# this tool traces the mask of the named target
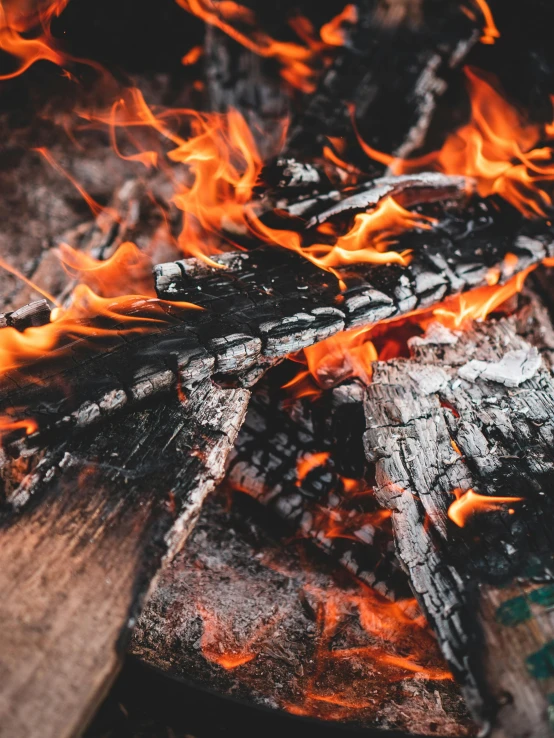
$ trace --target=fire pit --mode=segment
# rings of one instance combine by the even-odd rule
[[[220,735],[232,726],[244,732],[465,736],[488,732],[498,738],[541,738],[552,734],[553,650],[554,329],[552,200],[554,59],[549,36],[554,9],[542,0],[369,0],[321,7],[306,0],[287,0],[276,8],[214,0],[166,0],[154,9],[71,0],[0,3],[3,218],[1,245],[0,521],[0,736]]]

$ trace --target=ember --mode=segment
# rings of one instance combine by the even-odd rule
[[[554,307],[549,270],[554,263],[554,55],[538,28],[550,28],[554,15],[540,0],[507,9],[500,0],[374,0],[318,7],[304,0],[289,0],[275,8],[226,0],[162,0],[162,7],[122,13],[86,0],[0,0],[0,85],[6,111],[0,120],[6,145],[0,164],[4,203],[0,261],[3,307],[0,316],[0,581],[5,584],[0,613],[0,733],[31,738],[82,734],[122,663],[121,645],[132,639],[130,652],[165,675],[270,708],[296,725],[301,715],[331,721],[424,734],[470,736],[489,729],[501,738],[550,736],[553,556]],[[87,736],[116,735],[102,726],[103,707]],[[189,723],[159,728],[182,736],[198,730]]]

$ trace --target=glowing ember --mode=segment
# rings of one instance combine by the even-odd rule
[[[311,470],[326,463],[330,456],[329,452],[319,452],[321,453],[309,454],[300,460],[297,465],[297,485],[300,485],[301,483]]]
[[[478,494],[472,488],[465,491],[457,489],[452,492],[456,499],[450,506],[448,510],[448,516],[458,527],[464,527],[470,517],[477,513],[484,512],[492,512],[514,503],[524,501],[523,498],[517,497],[488,496]],[[508,513],[515,512],[509,508]]]

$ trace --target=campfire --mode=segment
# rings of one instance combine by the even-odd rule
[[[338,734],[347,728],[376,734],[542,738],[553,734],[554,676],[554,506],[554,300],[550,268],[554,266],[554,61],[550,38],[554,11],[545,0],[363,0],[325,4],[288,0],[275,8],[224,0],[168,0],[139,7],[82,0],[0,0],[3,217],[0,258],[0,480],[0,736],[18,737],[220,735],[213,714],[229,709],[229,724],[249,735],[272,729]]]

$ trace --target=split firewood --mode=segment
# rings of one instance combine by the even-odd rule
[[[7,439],[12,453],[29,453],[42,444],[45,433],[80,428],[161,392],[173,389],[179,380],[185,388],[215,373],[232,377],[248,374],[246,381],[256,380],[260,373],[252,370],[347,328],[374,323],[435,304],[446,297],[490,282],[492,272],[499,283],[554,253],[549,226],[542,222],[526,221],[509,209],[497,215],[493,205],[478,201],[462,213],[452,211],[432,230],[412,231],[398,237],[398,250],[411,249],[413,255],[410,264],[357,264],[327,272],[290,250],[270,246],[213,257],[224,268],[216,268],[192,259],[160,265],[156,268],[156,286],[160,299],[193,303],[205,309],[195,310],[141,299],[130,304],[121,318],[113,314],[92,325],[91,335],[71,341],[70,350],[61,348],[4,375],[0,395],[0,412],[13,417],[18,408],[32,408],[38,431],[24,438]],[[141,330],[126,332],[129,316]],[[95,337],[96,328],[109,328],[109,336],[103,330]],[[468,234],[468,217],[473,226]],[[158,321],[153,331],[151,318]]]
[[[159,567],[181,548],[196,520],[205,497],[223,477],[225,459],[245,414],[249,391],[241,389],[219,389],[207,379],[181,401],[177,397],[116,420],[91,433],[70,437],[48,452],[31,475],[22,482],[11,497],[12,512],[4,511],[0,533],[0,671],[10,677],[0,680],[0,736],[34,738],[62,738],[77,735],[87,723],[107,691],[120,666],[126,642]]]
[[[455,676],[461,682],[469,708],[483,724],[492,726],[492,735],[517,738],[550,736],[549,709],[554,683],[550,656],[554,632],[550,601],[554,571],[551,488],[554,481],[554,382],[537,349],[518,336],[510,319],[476,324],[470,330],[452,332],[441,326],[431,327],[425,337],[412,340],[413,359],[376,363],[372,384],[366,389],[365,410],[367,427],[364,440],[367,458],[376,464],[376,496],[392,513],[397,553],[410,578],[412,586]]]
[[[282,709],[315,717],[354,721],[362,729],[382,729],[460,737],[472,735],[474,730],[455,682],[438,678],[442,667],[438,649],[428,628],[406,618],[396,606],[351,579],[304,542],[284,545],[282,530],[263,509],[244,496],[234,498],[231,508],[224,490],[206,501],[197,525],[183,550],[164,568],[133,633],[129,653],[165,674],[232,698],[274,709],[276,719]]]

